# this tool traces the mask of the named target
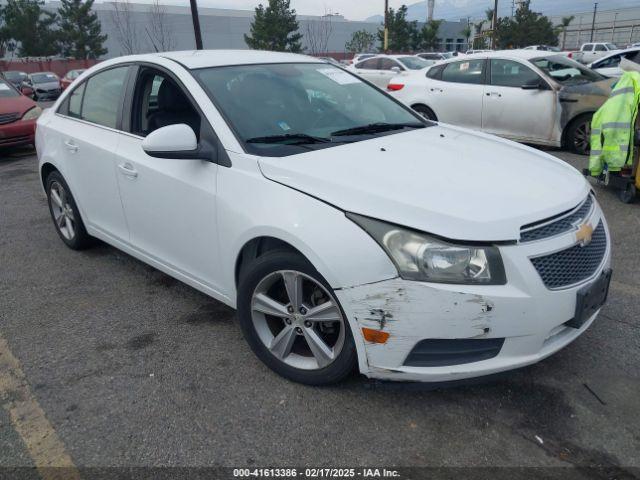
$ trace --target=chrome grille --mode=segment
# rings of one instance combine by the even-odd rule
[[[524,243],[552,237],[576,229],[575,225],[580,223],[588,217],[593,207],[593,198],[591,194],[583,201],[583,203],[572,210],[555,218],[549,219],[522,227],[521,232],[520,241]]]
[[[19,119],[19,113],[17,112],[12,112],[14,113],[0,114],[0,125],[5,124],[11,123]]]
[[[601,221],[592,234],[591,242],[585,246],[577,245],[552,254],[530,259],[540,275],[546,287],[550,289],[556,289],[580,283],[595,274],[602,262],[607,249],[607,240],[604,226]]]

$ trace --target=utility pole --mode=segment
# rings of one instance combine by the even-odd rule
[[[192,18],[194,30],[196,47],[197,50],[203,50],[203,45],[198,12],[197,0],[190,0]]]
[[[594,3],[594,9],[592,23],[591,29],[590,42],[593,42],[594,38],[594,33],[596,17],[598,2]]]
[[[496,49],[497,32],[498,6],[498,0],[495,0],[493,13],[492,26],[492,40],[491,44],[492,50]]]
[[[388,49],[388,39],[389,35],[388,26],[388,17],[389,1],[385,0],[384,19],[384,35],[383,48],[383,52],[386,53]]]

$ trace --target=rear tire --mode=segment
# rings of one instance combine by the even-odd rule
[[[237,307],[239,321],[244,337],[257,357],[277,374],[296,382],[311,385],[325,385],[341,381],[353,371],[358,359],[353,338],[348,322],[331,287],[310,263],[299,253],[286,250],[277,250],[268,252],[254,260],[243,271],[238,290]]]
[[[57,232],[64,243],[70,248],[76,250],[86,249],[92,245],[94,239],[87,232],[74,199],[68,186],[61,174],[57,171],[53,171],[48,176],[45,183],[50,214]]]
[[[593,114],[583,114],[574,119],[569,125],[566,130],[565,139],[565,147],[574,153],[582,155],[589,155],[590,151],[590,144],[591,122]]]
[[[432,121],[437,121],[437,118],[435,114],[432,109],[425,105],[419,104],[413,106],[412,109],[421,115],[425,118]]]

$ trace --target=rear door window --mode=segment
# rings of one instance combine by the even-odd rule
[[[124,87],[129,67],[118,67],[97,74],[89,78],[86,84],[82,105],[81,114],[81,119],[100,125],[111,128],[117,128],[118,113],[123,101]]]
[[[474,84],[484,84],[484,71],[485,59],[474,59],[448,63],[443,70],[441,79],[448,82]]]
[[[362,69],[377,70],[378,68],[378,59],[376,58],[372,58],[367,60],[366,60],[357,64],[355,68]]]

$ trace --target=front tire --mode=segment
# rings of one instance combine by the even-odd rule
[[[574,153],[582,155],[589,155],[590,151],[590,139],[592,114],[585,114],[579,116],[571,122],[566,131],[565,140],[565,147],[572,151]]]
[[[257,258],[245,269],[239,283],[237,308],[240,325],[245,338],[256,356],[271,369],[282,376],[296,382],[312,385],[325,385],[341,381],[353,371],[357,358],[354,341],[345,315],[329,284],[304,257],[295,252],[279,250],[269,252]]]
[[[79,250],[87,248],[92,245],[92,238],[88,235],[74,199],[66,182],[59,172],[53,171],[48,176],[45,184],[50,214],[57,232],[64,243],[70,248],[75,250]]]

